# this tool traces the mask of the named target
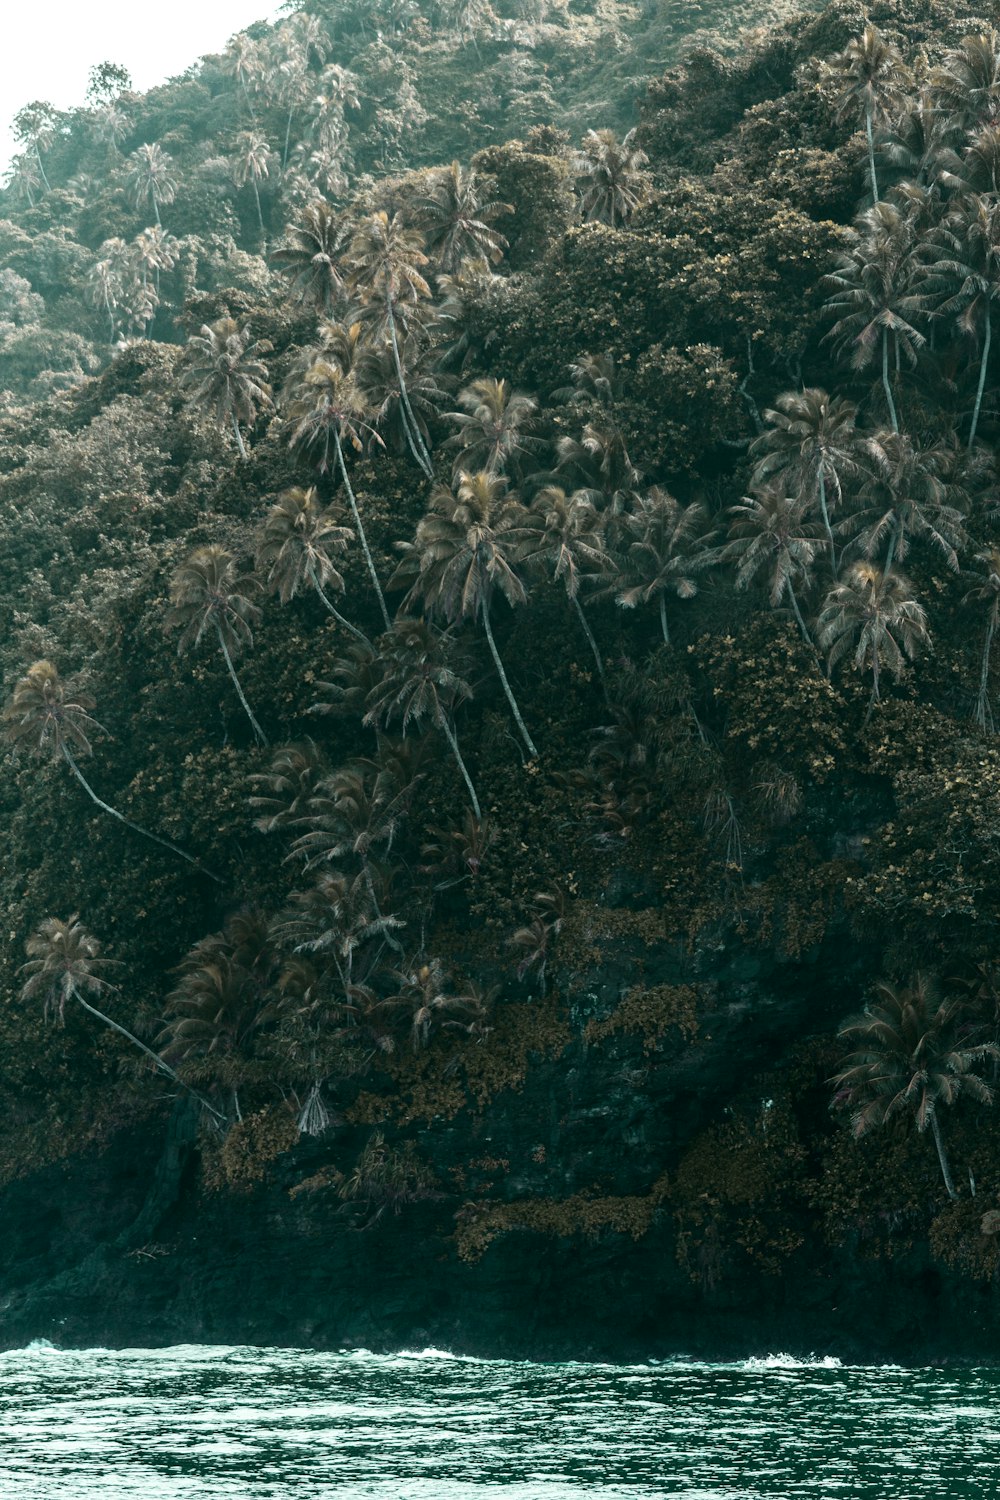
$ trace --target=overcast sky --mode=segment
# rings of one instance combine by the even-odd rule
[[[0,171],[8,165],[12,151],[8,128],[13,115],[26,103],[42,98],[63,109],[83,104],[89,68],[105,59],[126,66],[137,90],[145,90],[183,72],[202,55],[223,50],[229,37],[257,20],[274,20],[281,0],[173,0],[155,7],[140,0],[0,0],[3,10],[3,45],[0,49]]]

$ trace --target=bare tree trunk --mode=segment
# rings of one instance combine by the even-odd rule
[[[981,667],[980,684],[974,716],[975,721],[984,729],[993,729],[993,717],[989,702],[988,686],[991,649],[997,622],[996,612],[991,609],[984,645]]]
[[[958,1195],[955,1189],[945,1148],[936,1112],[931,1112],[930,1117],[930,1126],[937,1151],[945,1187],[951,1200],[956,1200]]]
[[[221,649],[229,672],[232,679],[242,705],[250,721],[257,739],[262,746],[267,746],[268,742],[248,703],[237,675],[221,629],[217,623],[216,627]]]
[[[439,721],[462,775],[471,799],[473,811],[478,822],[482,816],[480,805],[475,788],[460,751],[456,733],[443,714]]]
[[[983,349],[980,364],[980,369],[978,385],[968,443],[969,450],[974,442],[979,419],[981,406],[987,373],[987,369],[991,340],[991,303],[987,298],[985,328]]]
[[[661,590],[659,597],[659,612],[662,635],[665,644],[670,644],[665,598],[665,591]]]
[[[481,610],[486,634],[492,656],[506,696],[517,725],[531,757],[537,759],[538,753],[531,739],[511,688],[494,640],[487,604],[484,600]]]
[[[593,654],[604,696],[609,703],[606,677],[603,661],[597,643],[578,597],[573,594],[572,601],[582,628],[585,634]]]
[[[421,456],[420,463],[427,477],[433,479],[433,466],[428,452],[421,436],[418,425],[409,400],[400,354],[392,302],[391,293],[387,286],[386,306],[391,343],[397,376],[400,386],[400,393],[404,411],[410,425],[413,437]]]
[[[338,465],[358,531],[367,566],[378,600],[386,630],[391,628],[387,608],[367,540],[357,502],[346,467],[339,431],[335,430],[334,435]]]
[[[223,883],[220,877],[204,867],[198,860],[170,841],[162,838],[145,829],[99,798],[80,770],[70,750],[64,743],[61,748],[61,753],[80,784],[95,805],[129,828],[158,845],[178,855],[204,874],[218,883]]]
[[[804,640],[815,652],[815,646],[806,626],[790,578],[787,583],[787,590],[794,614]]]
[[[889,380],[888,363],[888,330],[883,327],[882,336],[882,381],[893,432],[898,433],[899,429],[897,414]]]
[[[234,410],[232,414],[232,426],[237,442],[240,454],[243,461],[248,461],[248,455],[236,415]]]
[[[866,131],[869,159],[870,176],[873,200],[876,205],[880,202],[879,197],[874,151],[872,115],[870,109],[866,113]]]
[[[364,635],[362,631],[350,623],[346,618],[342,616],[329,599],[320,584],[314,567],[309,568],[309,577],[318,595],[324,605],[338,623],[357,639],[370,649],[374,649],[370,640]]]

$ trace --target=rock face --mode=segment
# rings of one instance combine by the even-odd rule
[[[197,1122],[187,1101],[143,1131],[123,1133],[104,1150],[13,1183],[0,1194],[3,1293],[0,1340],[8,1348],[42,1336],[62,1345],[148,1345],[187,1341],[384,1349],[433,1344],[487,1356],[631,1360],[682,1353],[711,1359],[780,1350],[863,1359],[989,1358],[999,1325],[996,1293],[941,1271],[919,1243],[888,1261],[870,1257],[856,1239],[831,1246],[804,1212],[796,1225],[799,1242],[776,1267],[739,1258],[717,1277],[709,1263],[693,1275],[678,1239],[686,1232],[672,1184],[687,1147],[702,1131],[728,1119],[797,1038],[826,1029],[841,1010],[845,971],[866,960],[832,939],[806,961],[784,962],[721,943],[692,957],[663,947],[643,954],[646,981],[698,980],[710,998],[693,1041],[646,1045],[623,1030],[595,1041],[594,1018],[608,1020],[636,972],[627,944],[574,985],[571,1040],[559,1056],[536,1058],[520,1091],[502,1090],[484,1108],[422,1123],[409,1137],[440,1186],[421,1202],[350,1204],[335,1187],[372,1134],[367,1126],[341,1125],[276,1157],[258,1183],[245,1191],[208,1190],[199,1165]],[[455,1223],[492,1225],[472,1260],[460,1258]],[[649,1194],[658,1180],[667,1183],[651,1212]],[[548,1232],[525,1226],[540,1209]],[[578,1215],[559,1224],[568,1199]]]

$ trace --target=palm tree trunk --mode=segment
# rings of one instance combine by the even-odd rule
[[[353,625],[340,614],[329,599],[320,584],[314,567],[310,567],[309,572],[310,579],[321,601],[337,622],[351,634],[369,648],[374,649],[371,642],[358,628]]]
[[[984,645],[981,668],[980,684],[974,717],[975,721],[985,730],[992,727],[992,715],[989,704],[988,684],[991,648],[997,625],[996,612],[991,610]]]
[[[162,227],[155,187],[152,183],[150,186],[150,193],[154,209],[156,223],[158,227]]]
[[[243,461],[248,461],[248,455],[241,432],[235,410],[232,414],[232,425],[240,453]]]
[[[334,439],[338,465],[358,532],[368,569],[378,600],[386,630],[390,630],[390,622],[384,598],[367,540],[356,498],[346,468],[339,431],[334,430]]]
[[[953,1183],[949,1164],[939,1124],[936,1113],[930,1113],[930,1126],[938,1155],[944,1183],[950,1199],[956,1200],[958,1196]]]
[[[834,537],[828,511],[826,492],[825,472],[821,463],[818,474],[818,496],[822,519],[829,540],[832,571],[836,573],[837,563]]]
[[[991,303],[987,298],[986,311],[986,318],[983,349],[981,357],[979,379],[968,443],[968,448],[971,449],[974,442],[979,418],[986,378],[991,339]]]
[[[887,403],[892,429],[895,433],[899,433],[898,419],[889,381],[888,360],[888,330],[883,327],[882,336],[882,381]]]
[[[36,141],[35,148],[36,158],[43,182],[47,191],[51,191],[51,187],[44,168],[40,151]]]
[[[869,165],[873,202],[877,205],[880,201],[879,196],[874,152],[872,115],[870,109],[866,113],[866,131],[869,159]]]
[[[789,578],[786,584],[788,594],[798,626],[805,642],[815,651],[815,646],[804,621],[793,586]]]
[[[376,917],[380,923],[385,924],[385,919],[381,911],[375,890],[368,861],[362,858],[362,869],[366,885]],[[383,935],[384,939],[397,953],[402,954],[403,950],[401,945],[390,933],[387,926],[383,927]]]
[[[403,407],[411,428],[414,440],[420,452],[420,465],[429,479],[433,479],[433,467],[429,454],[423,441],[408,396],[400,355],[391,295],[387,285],[386,305],[391,343]]]
[[[284,173],[287,169],[287,165],[290,143],[291,130],[293,118],[294,106],[294,102],[289,108],[282,164],[282,172]]]
[[[888,574],[892,567],[893,562],[898,546],[900,538],[900,529],[898,521],[894,518],[884,570],[884,574]]]
[[[83,1009],[131,1042],[153,1061],[155,1065],[176,1083],[188,1092],[221,1121],[225,1121],[225,1117],[216,1110],[202,1095],[185,1083],[167,1063],[129,1031],[104,1013],[88,1003],[74,984],[71,992]]]
[[[880,701],[879,684],[879,660],[877,648],[873,652],[872,660],[873,682],[872,692],[863,722],[867,724],[873,711],[875,704]]]
[[[240,80],[243,91],[250,113],[252,121],[256,126],[256,115],[249,92],[247,88],[246,80],[245,76],[241,72]]]
[[[266,237],[266,232],[265,225],[263,220],[261,203],[258,186],[255,179],[251,177],[251,181],[254,193],[260,229],[262,237]]]
[[[250,721],[257,739],[262,746],[268,746],[268,741],[250,707],[238,678],[220,626],[216,624],[217,633],[221,648],[226,664],[242,705]]]
[[[659,597],[659,612],[661,627],[664,643],[669,645],[670,641],[665,600],[665,591],[661,590]]]
[[[148,831],[99,798],[82,773],[68,747],[64,743],[61,747],[61,753],[80,784],[95,805],[127,827],[160,846],[180,856],[202,873],[218,883],[223,883],[221,877],[206,869],[199,861],[175,844]]]
[[[485,630],[491,653],[507,699],[517,725],[531,757],[537,759],[538,753],[532,741],[522,717],[508,680],[494,640],[487,602],[484,597],[481,609]]]
[[[482,815],[480,805],[473,782],[461,754],[456,734],[446,718],[443,714],[439,721],[462,775],[471,799],[474,814],[477,820],[481,820]]]
[[[592,652],[605,698],[609,703],[606,677],[603,661],[597,643],[578,597],[573,594],[572,601],[582,628],[586,636]]]

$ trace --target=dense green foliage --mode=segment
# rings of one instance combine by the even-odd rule
[[[915,1198],[898,1222],[928,1224],[944,1203],[933,1167],[892,1120],[932,1127],[948,1199],[956,1197],[935,1108],[954,1105],[953,1161],[984,1127],[997,1022],[1000,766],[994,742],[999,604],[996,303],[1000,296],[1000,34],[962,24],[943,1],[832,6],[731,47],[702,45],[650,86],[635,125],[636,80],[671,41],[672,9],[442,6],[305,3],[277,28],[255,27],[173,84],[138,97],[112,67],[96,70],[87,108],[63,116],[34,105],[0,211],[0,659],[8,701],[3,790],[0,1064],[5,1160],[21,1166],[103,1129],[158,1086],[141,1049],[206,1098],[244,1145],[290,1104],[301,1130],[322,1134],[333,1106],[383,1129],[479,1108],[542,1054],[557,1055],[582,1015],[593,1046],[637,1031],[644,1055],[698,1032],[698,986],[628,983],[618,1017],[585,1017],[577,998],[615,941],[814,954],[839,941],[866,955],[867,983],[842,994],[844,1015],[875,999],[837,1045],[821,1038],[777,1063],[768,1123],[739,1103],[639,1195],[463,1213],[464,1255],[511,1227],[641,1226],[670,1209],[693,1274],[713,1281],[735,1244],[768,1267],[800,1244],[802,1215],[820,1216],[833,1240],[866,1222],[865,1184],[881,1141],[885,1191]],[[114,959],[113,1032],[59,999],[60,1028],[45,1024],[23,950],[72,929],[89,963]],[[344,1197],[397,1206],[430,1191],[416,1157],[378,1135]],[[850,1154],[846,1115],[829,1112],[831,1074],[860,1121],[887,1125]],[[890,1055],[899,1087],[889,1100],[879,1070]]]

